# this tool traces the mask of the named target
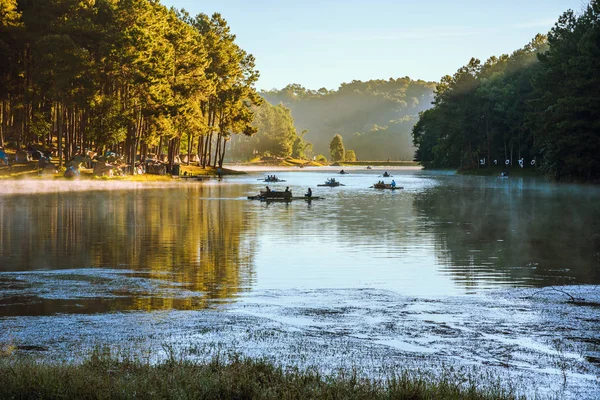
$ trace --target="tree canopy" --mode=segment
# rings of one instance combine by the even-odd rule
[[[600,1],[592,0],[580,16],[569,10],[563,14],[548,35],[537,35],[529,44],[509,55],[492,57],[483,64],[478,59],[473,59],[453,75],[443,77],[435,90],[434,108],[423,112],[413,130],[413,141],[416,148],[416,158],[428,166],[473,169],[499,164],[519,167],[538,168],[558,180],[600,180],[600,98],[597,93],[600,77]]]
[[[103,0],[89,1],[67,0],[30,1],[24,0],[0,0],[0,55],[5,60],[0,68],[0,99],[1,103],[0,146],[7,142],[18,149],[37,143],[49,148],[56,145],[60,162],[88,148],[101,152],[112,150],[122,154],[129,165],[152,153],[167,153],[171,164],[182,145],[187,147],[187,154],[197,152],[203,165],[222,163],[227,143],[233,134],[253,135],[253,109],[263,101],[253,88],[258,76],[252,56],[235,44],[235,37],[220,14],[191,16],[185,12],[166,8],[157,0]]]
[[[345,150],[342,137],[338,134],[336,134],[331,141],[329,147],[330,154],[333,161],[343,161],[345,158]]]
[[[303,137],[306,132],[306,130],[299,135],[294,125],[294,120],[290,110],[281,104],[274,106],[267,101],[263,101],[262,105],[256,109],[254,120],[252,124],[257,133],[252,136],[238,136],[233,140],[232,149],[230,156],[234,159],[243,160],[247,160],[257,156],[271,156],[283,158],[291,157],[301,159],[307,158],[312,148],[312,144],[304,140]]]

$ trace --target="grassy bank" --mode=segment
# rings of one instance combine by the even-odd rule
[[[283,369],[266,362],[234,357],[225,363],[216,358],[206,363],[196,363],[174,359],[158,364],[152,364],[94,353],[82,364],[36,362],[33,358],[0,357],[0,399],[25,399],[32,398],[55,399],[59,398],[116,399],[140,398],[147,399],[312,399],[513,399],[513,395],[497,387],[485,390],[477,389],[474,384],[461,384],[461,378],[433,380],[410,375],[406,373],[390,378],[383,382],[360,378],[355,372],[341,373],[336,376],[323,376],[312,370]]]
[[[47,179],[68,180],[73,179],[63,177],[64,171],[58,173],[53,175],[38,175],[37,161],[31,161],[26,164],[14,164],[10,167],[6,166],[0,166],[0,179]],[[156,175],[150,174],[117,176],[113,177],[94,177],[92,169],[80,168],[80,176],[76,179],[84,179],[119,180],[141,182],[170,181],[174,178],[170,175]],[[180,165],[180,175],[182,176],[187,173],[188,176],[217,177],[218,173],[217,168],[208,167],[204,168],[195,166]],[[246,174],[245,172],[237,171],[230,169],[222,168],[222,176]]]
[[[401,167],[417,167],[421,166],[420,163],[413,161],[357,161],[353,162],[343,161],[344,162],[339,162],[334,165],[343,166],[380,166]]]
[[[300,159],[295,159],[290,157],[286,158],[277,158],[273,157],[267,158],[262,158],[258,157],[241,164],[247,166],[261,166],[294,167],[322,166],[325,165],[318,162]]]

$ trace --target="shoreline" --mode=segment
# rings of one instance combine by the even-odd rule
[[[144,173],[140,175],[100,176],[94,176],[91,169],[81,168],[81,174],[75,178],[64,177],[62,171],[56,174],[38,175],[37,162],[32,161],[26,164],[16,164],[10,167],[0,165],[0,181],[79,181],[119,181],[142,182],[168,182],[187,177],[218,178],[217,168],[209,167],[204,168],[190,165],[180,165],[180,175],[161,175]],[[399,162],[365,161],[367,162],[343,163],[337,163],[330,165],[322,165],[315,163],[308,165],[295,165],[287,163],[280,164],[266,163],[226,163],[222,169],[222,176],[242,175],[248,172],[273,171],[286,171],[321,170],[325,171],[336,170],[343,168],[354,170],[362,170],[369,166],[374,170],[386,169],[405,170],[424,170],[422,166],[414,162]]]
[[[450,382],[477,383],[473,387],[478,393],[487,388],[503,389],[513,397],[592,399],[599,386],[595,377],[598,370],[593,342],[598,296],[593,285],[558,287],[559,291],[528,288],[496,291],[482,298],[451,296],[417,298],[380,290],[348,289],[303,291],[314,301],[296,302],[299,291],[264,290],[257,298],[241,300],[236,304],[215,304],[215,309],[144,311],[101,314],[62,314],[54,316],[25,316],[0,319],[8,330],[0,338],[0,371],[12,362],[28,359],[41,366],[48,365],[47,376],[60,376],[61,368],[78,369],[95,358],[107,369],[99,369],[97,374],[106,377],[113,371],[137,365],[159,370],[165,365],[201,367],[214,362],[216,356],[222,363],[217,370],[225,374],[232,360],[242,360],[251,364],[262,363],[268,368],[299,372],[299,377],[306,377],[307,371],[318,373],[327,383],[339,376],[356,377],[359,381],[382,382],[393,376],[409,376],[422,383]],[[573,326],[574,321],[588,321],[572,332],[578,340],[555,334],[566,325]],[[559,290],[564,290],[585,298],[585,303],[573,303]],[[352,299],[366,305],[366,312],[372,317],[365,319],[365,311],[349,307]],[[516,314],[519,324],[507,327],[506,318]],[[400,324],[397,316],[388,314],[393,309],[404,315]],[[299,315],[307,321],[291,322],[290,317]],[[246,369],[250,381],[260,380]],[[133,381],[143,380],[142,376],[133,374]],[[65,339],[65,332],[74,332]],[[529,331],[538,339],[532,340]]]

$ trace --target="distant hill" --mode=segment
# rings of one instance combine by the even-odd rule
[[[282,104],[291,110],[297,131],[309,130],[303,138],[314,144],[314,154],[321,153],[329,157],[329,144],[335,134],[341,134],[346,149],[354,150],[359,160],[409,160],[413,159],[415,149],[412,144],[411,130],[418,119],[418,113],[430,108],[436,83],[404,78],[386,80],[354,81],[342,84],[338,90],[332,91],[323,88],[315,91],[307,89],[297,84],[291,84],[280,90],[265,91],[260,94],[272,104]]]

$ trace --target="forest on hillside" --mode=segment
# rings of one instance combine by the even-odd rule
[[[252,135],[258,129],[252,125],[256,108],[263,102],[253,87],[259,76],[253,56],[237,46],[226,21],[220,14],[191,16],[185,12],[166,8],[157,0],[43,0],[0,0],[0,145],[18,150],[40,148],[57,156],[60,163],[88,150],[117,152],[129,166],[146,156],[166,154],[171,165],[178,153],[198,154],[202,166],[222,164],[231,136],[239,134]]]
[[[537,35],[529,44],[509,55],[492,57],[485,62],[473,59],[453,75],[443,77],[435,89],[434,107],[421,113],[420,118],[413,130],[413,140],[417,149],[416,158],[428,167],[474,169],[502,165],[519,168],[536,168],[557,180],[600,181],[600,98],[598,90],[600,86],[600,1],[592,0],[580,15],[570,10],[562,15],[547,35]]]
[[[257,132],[252,135],[238,135],[232,138],[228,160],[236,162],[250,160],[257,157],[293,158],[306,160],[312,155],[312,144],[304,139],[305,132],[299,133],[294,124],[294,120],[290,109],[280,104],[274,106],[263,99],[262,104],[254,109],[254,119],[252,125]]]
[[[414,150],[410,131],[418,119],[418,113],[431,107],[435,83],[403,78],[385,80],[355,81],[344,83],[336,90],[309,90],[297,84],[291,84],[282,89],[261,92],[262,96],[271,104],[280,104],[290,109],[298,132],[305,132],[303,138],[313,144],[313,153],[329,155],[329,145],[337,133],[342,137],[345,149],[353,150],[359,160],[413,160]]]

